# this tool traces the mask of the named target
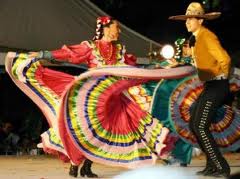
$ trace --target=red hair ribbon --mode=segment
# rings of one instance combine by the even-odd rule
[[[103,25],[105,25],[109,23],[110,23],[111,19],[111,17],[107,16],[100,16],[102,17],[98,17],[97,20],[99,22]]]

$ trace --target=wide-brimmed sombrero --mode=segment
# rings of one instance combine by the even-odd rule
[[[196,2],[191,2],[193,3],[190,3],[186,11],[185,15],[181,15],[171,16],[168,18],[171,20],[186,20],[188,18],[198,18],[202,19],[211,20],[218,18],[221,14],[221,12],[215,12],[205,13],[204,9],[200,3]]]

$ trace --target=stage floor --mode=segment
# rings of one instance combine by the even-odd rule
[[[70,179],[74,179],[68,176],[69,163],[62,163],[59,159],[50,156],[44,155],[38,156],[0,156],[0,179]],[[162,162],[159,161],[154,167],[146,169],[142,169],[137,172],[142,177],[136,176],[136,178],[141,179],[153,179],[157,178],[162,179],[171,179],[169,178],[178,179],[198,179],[211,178],[209,177],[203,177],[195,176],[195,172],[199,170],[203,169],[205,162],[204,156],[194,157],[190,166],[186,167],[179,167],[178,165],[174,165],[169,167],[163,166]],[[116,167],[112,167],[98,164],[93,164],[93,171],[99,175],[99,178],[113,178],[118,175],[128,171],[130,171],[131,176],[123,178],[134,179],[132,171],[125,169]],[[231,166],[232,174],[235,173],[240,172],[240,153],[236,153],[234,154],[225,154],[226,159],[228,160]],[[154,176],[155,173],[158,176]],[[82,178],[79,175],[78,178]]]

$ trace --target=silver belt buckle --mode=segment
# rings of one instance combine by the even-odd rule
[[[222,74],[220,75],[219,75],[213,78],[213,80],[223,80],[228,78],[223,74]]]

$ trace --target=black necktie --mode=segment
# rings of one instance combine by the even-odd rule
[[[189,45],[190,47],[194,47],[196,40],[194,35],[191,35],[189,39]]]

